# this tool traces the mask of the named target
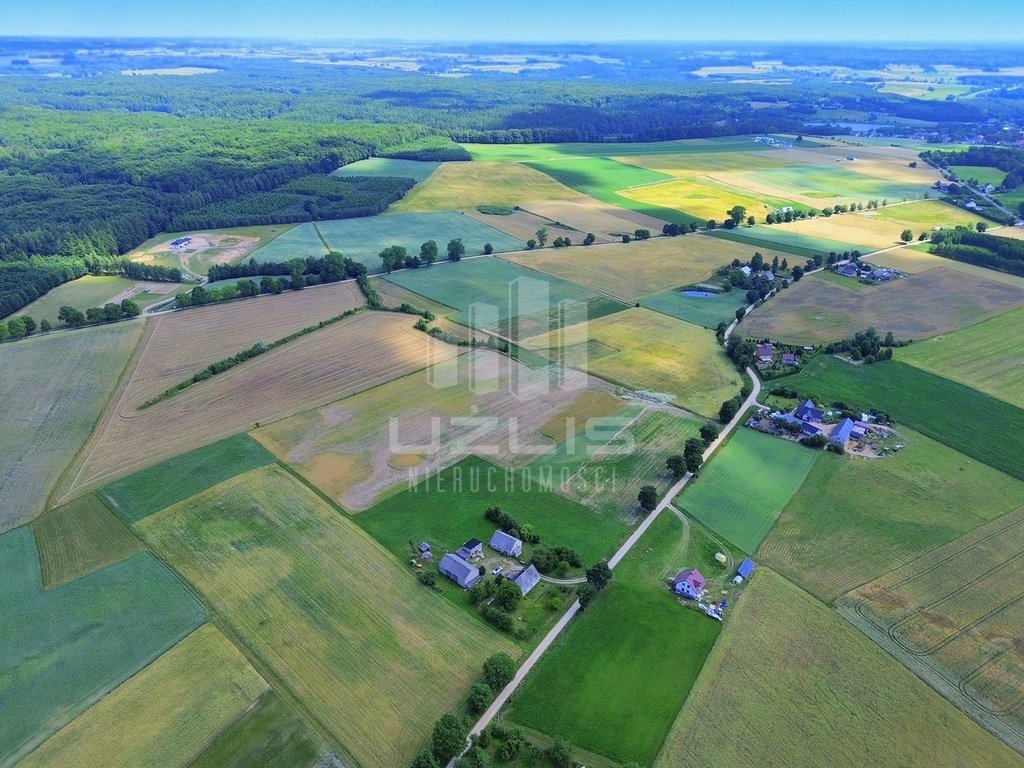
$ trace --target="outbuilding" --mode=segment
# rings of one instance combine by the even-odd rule
[[[481,540],[476,539],[471,539],[466,542],[458,549],[456,554],[464,560],[470,560],[475,557],[482,557],[484,553]]]
[[[465,590],[469,589],[480,581],[481,577],[478,569],[457,554],[448,553],[440,560],[439,571]]]
[[[523,542],[517,538],[510,535],[500,530],[496,530],[489,543],[489,546],[496,551],[509,557],[514,557],[518,558],[522,553]]]
[[[510,581],[520,588],[522,595],[525,596],[533,589],[540,580],[540,575],[535,566],[531,563],[528,567],[520,571],[509,577]]]
[[[844,446],[851,437],[854,428],[854,424],[853,420],[847,417],[837,424],[828,438],[828,442],[833,445]]]

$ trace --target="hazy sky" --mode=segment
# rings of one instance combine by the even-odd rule
[[[562,41],[613,40],[761,40],[1014,41],[1024,43],[1024,18],[1017,0],[988,0],[973,11],[961,0],[803,0],[710,2],[703,0],[392,0],[171,0],[165,3],[134,0],[10,0],[0,16],[0,35],[193,37],[206,36],[279,37],[302,39],[351,38],[391,38],[469,41],[482,40]]]

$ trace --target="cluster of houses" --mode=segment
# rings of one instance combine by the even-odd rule
[[[677,595],[688,600],[696,601],[698,609],[710,618],[719,621],[723,620],[724,612],[729,604],[724,599],[717,603],[707,602],[703,599],[706,592],[707,580],[697,568],[690,568],[680,571],[671,582],[671,589]],[[732,579],[731,583],[738,586],[754,572],[755,564],[749,557],[744,559],[737,570],[736,576]]]
[[[850,440],[861,440],[873,428],[866,422],[845,417],[835,425],[825,425],[823,411],[809,399],[795,408],[792,413],[772,412],[768,417],[774,422],[788,425],[796,428],[800,437],[812,437],[822,434],[826,435],[827,443],[844,449]]]
[[[880,283],[903,277],[904,275],[896,270],[888,268],[873,266],[869,264],[848,261],[838,266],[835,271],[840,276],[872,282]]]
[[[755,143],[760,143],[780,148],[788,149],[794,147],[792,142],[768,136],[757,136],[753,139]]]
[[[746,277],[756,277],[768,282],[772,282],[776,279],[774,273],[770,270],[765,270],[755,273],[748,264],[743,266],[739,267],[739,271]]]
[[[777,351],[774,345],[770,342],[765,342],[758,345],[755,350],[755,357],[758,367],[763,369],[771,366],[775,364]],[[799,358],[795,353],[789,352],[785,352],[780,355],[779,361],[783,366],[790,367],[795,367],[799,366]]]
[[[439,572],[464,589],[470,589],[482,579],[481,569],[476,563],[485,556],[482,542],[475,538],[467,541],[453,553],[446,553],[439,563]],[[522,555],[523,541],[497,529],[489,541],[488,547],[509,558],[518,558]],[[532,564],[511,574],[506,578],[517,586],[525,597],[540,580],[540,575],[535,566]],[[429,543],[424,542],[420,547],[421,554],[425,546],[430,551]]]
[[[189,245],[192,241],[192,237],[182,237],[174,240],[170,243],[170,247],[174,250],[179,250],[184,248]]]

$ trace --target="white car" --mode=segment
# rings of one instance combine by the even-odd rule
[[[499,565],[492,569],[491,573],[494,575],[498,575],[499,574],[503,571],[503,567]]]

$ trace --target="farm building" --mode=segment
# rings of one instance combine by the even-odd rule
[[[763,280],[770,282],[775,281],[775,276],[771,270],[765,270],[758,275]]]
[[[871,429],[871,425],[866,423],[863,421],[855,421],[851,434],[854,439],[861,440]]]
[[[755,563],[747,556],[741,563],[737,570],[737,574],[732,581],[733,584],[739,584],[744,580],[749,578],[755,568]]]
[[[839,266],[836,271],[838,275],[850,278],[857,278],[859,275],[859,270],[856,264],[849,262]]]
[[[744,276],[748,277],[751,275],[752,271],[750,267],[748,266],[742,266],[741,268],[740,266],[740,271]]]
[[[172,249],[179,249],[184,247],[191,243],[191,237],[183,237],[173,240],[170,245]]]
[[[882,268],[875,268],[868,275],[869,279],[879,282],[889,281],[895,277],[893,270]]]
[[[823,412],[815,406],[812,400],[807,400],[793,411],[793,416],[803,421],[807,421],[820,422],[823,417]]]
[[[844,446],[851,436],[854,428],[854,423],[852,419],[848,418],[844,418],[833,430],[828,439],[829,443],[835,445]]]
[[[798,359],[795,354],[791,353],[784,353],[781,360],[783,365],[793,367],[798,365]]]
[[[482,557],[484,553],[481,540],[476,539],[471,539],[466,542],[458,549],[456,554],[465,560],[469,560],[475,557]]]
[[[800,432],[801,431],[801,436],[812,437],[821,433],[820,429],[814,425],[808,422],[801,422]]]
[[[431,545],[425,541],[420,543],[418,550],[422,555],[431,551]]]
[[[516,573],[509,577],[510,581],[520,588],[522,595],[525,596],[533,589],[540,580],[540,575],[535,566],[531,563],[528,567]]]
[[[759,361],[767,363],[773,361],[774,349],[773,343],[763,343],[758,345],[756,349],[755,355]]]
[[[801,420],[790,414],[778,412],[770,413],[770,418],[774,421],[789,425],[795,427],[801,427],[803,423]]]
[[[439,571],[465,590],[475,585],[481,578],[479,570],[457,554],[448,553],[440,560]]]
[[[510,557],[519,557],[522,553],[523,541],[497,529],[490,540],[489,546],[500,553]]]
[[[706,578],[696,569],[685,569],[677,574],[673,581],[673,591],[678,595],[691,599],[698,599],[706,584]]]

